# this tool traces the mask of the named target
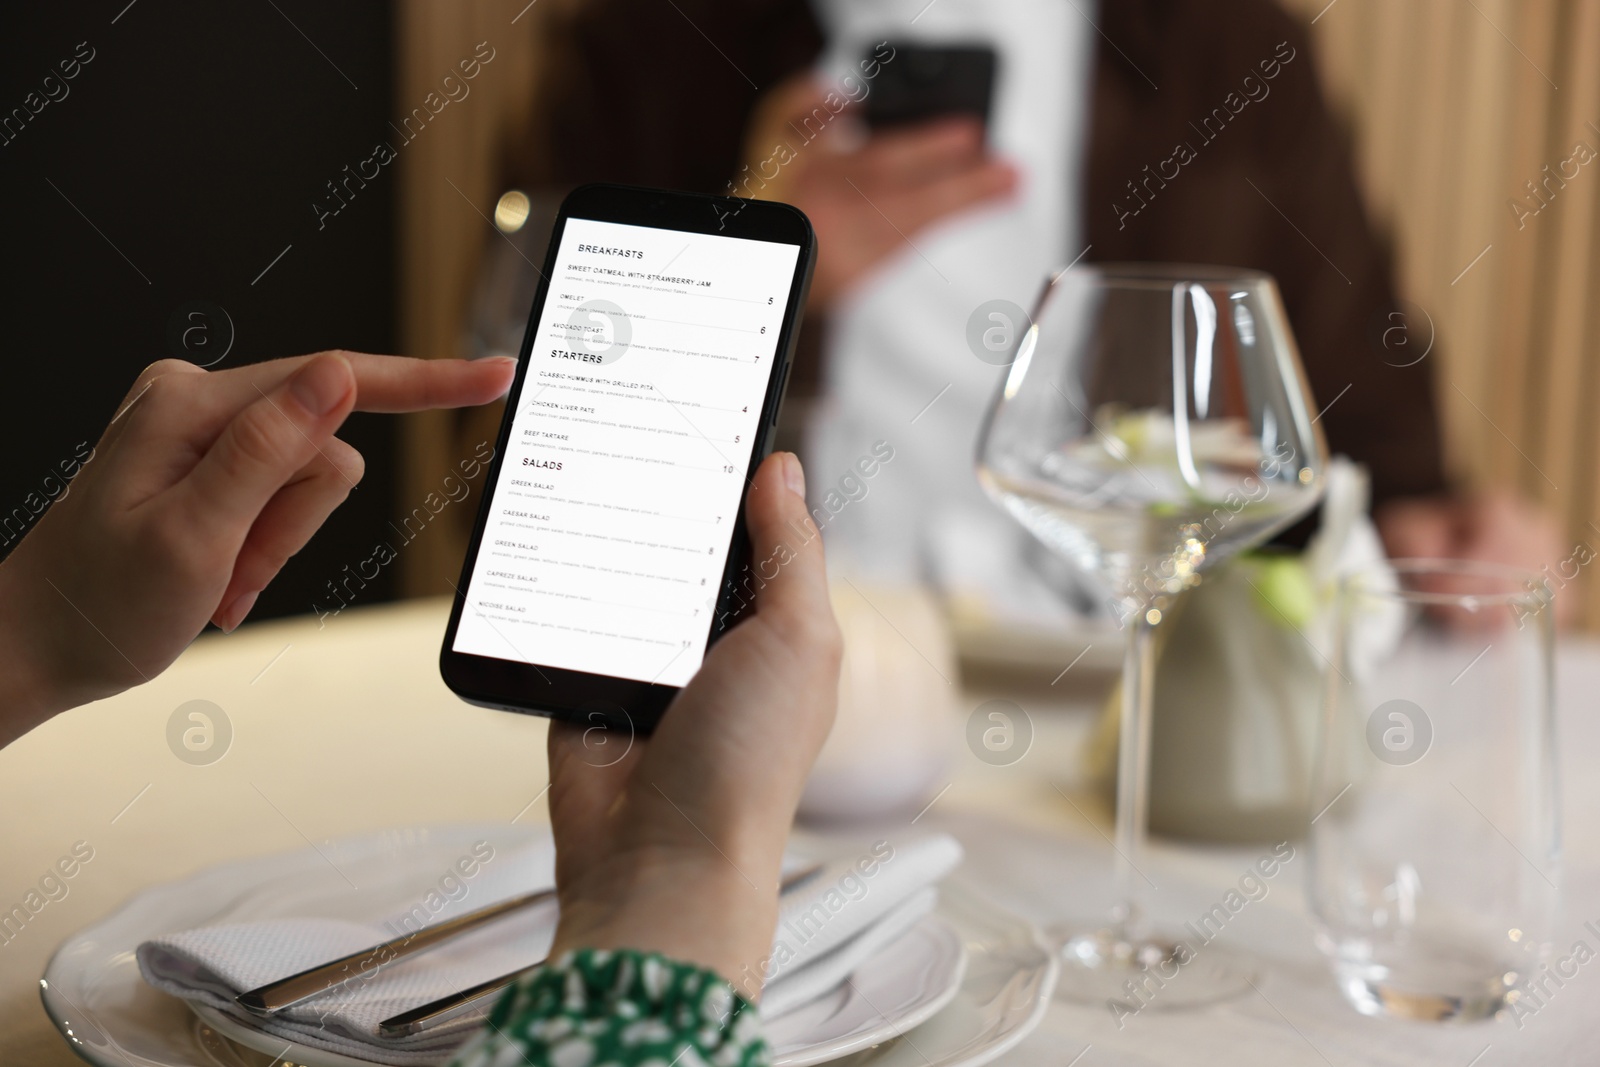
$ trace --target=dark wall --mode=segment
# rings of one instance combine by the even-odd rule
[[[328,197],[324,184],[369,155],[390,119],[391,14],[379,0],[273,0],[220,4],[198,0],[113,0],[70,4],[30,4],[9,12],[0,53],[0,138],[0,515],[10,514],[85,440],[92,443],[141,369],[155,359],[176,354],[221,370],[257,360],[335,347],[384,352],[394,349],[393,174],[387,169],[320,230],[312,201]],[[307,611],[326,581],[369,554],[393,509],[396,424],[380,416],[355,416],[342,434],[369,460],[367,478],[313,542],[262,596],[252,617]],[[391,595],[387,571],[362,597],[372,601]],[[28,95],[48,90],[59,98],[30,113]],[[63,79],[60,64],[78,57],[76,77]]]

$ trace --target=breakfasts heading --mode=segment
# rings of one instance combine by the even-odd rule
[[[623,258],[642,259],[644,254],[641,250],[610,247],[585,243],[581,243],[576,246],[579,253],[585,253],[612,256]]]

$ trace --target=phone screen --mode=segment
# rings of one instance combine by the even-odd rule
[[[452,647],[457,652],[672,686],[685,685],[702,663],[736,525],[799,255],[800,245],[568,217],[560,238],[542,312],[529,328],[534,333],[521,388]]]

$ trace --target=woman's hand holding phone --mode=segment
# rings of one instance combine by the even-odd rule
[[[515,360],[423,360],[332,351],[211,373],[179,360],[159,361],[143,371],[81,471],[0,568],[0,745],[8,742],[60,710],[113,694],[156,676],[176,658],[210,620],[228,631],[242,622],[259,593],[353,489],[364,471],[361,455],[334,435],[351,411],[399,412],[487,403],[504,393],[512,380]]]
[[[561,918],[552,956],[571,948],[629,948],[657,952],[714,969],[752,1000],[760,995],[763,959],[772,945],[782,855],[801,789],[833,722],[842,644],[828,595],[821,538],[807,511],[800,462],[790,453],[776,453],[759,467],[745,503],[754,570],[765,583],[756,593],[756,611],[711,647],[697,675],[677,696],[652,736],[628,738],[626,730],[554,721],[549,737],[551,815],[557,846]]]
[[[364,471],[360,455],[333,436],[352,410],[394,412],[485,403],[504,394],[514,380],[515,360],[431,361],[335,352],[211,372],[171,359],[142,373],[72,483],[0,568],[0,745],[57,712],[138,685],[167,668],[209,621],[229,631],[244,619],[260,592],[352,489]],[[597,752],[591,723],[554,723],[550,736],[551,797],[563,913],[556,947],[631,947],[704,964],[758,997],[775,920],[782,851],[804,781],[832,725],[842,644],[829,602],[821,540],[807,509],[799,461],[781,452],[757,468],[743,503],[743,531],[719,576],[740,582],[745,558],[753,579],[719,601],[711,584],[703,595],[717,611],[754,590],[755,611],[711,645],[684,688],[629,683],[671,693],[670,713],[641,703],[649,718],[620,760],[613,745]],[[723,514],[737,513],[746,457],[759,451],[775,419],[813,248],[805,218],[785,207],[734,208],[712,199],[594,186],[584,196],[647,222],[675,222],[709,254],[693,276],[664,278],[689,300],[705,286],[750,278],[749,254],[734,267],[716,257],[719,230],[757,239],[772,285],[766,303],[750,302],[764,322],[741,382],[750,399],[738,414],[754,429],[722,470],[690,472],[733,477]],[[631,235],[639,244],[587,248],[594,255],[672,254],[652,230]],[[724,357],[698,382],[707,396],[744,364]],[[564,469],[540,453],[539,470]]]
[[[485,403],[503,394],[513,374],[510,360],[432,361],[326,352],[213,373],[173,360],[154,364],[142,374],[76,480],[0,568],[0,744],[8,742],[58,711],[129,688],[165,670],[209,620],[229,630],[245,617],[258,592],[308,539],[362,476],[361,456],[333,435],[352,409],[390,412]],[[590,726],[552,722],[550,740],[551,801],[563,907],[557,947],[630,947],[710,966],[756,998],[776,916],[777,890],[784,844],[806,776],[832,725],[842,641],[829,602],[821,539],[806,508],[800,463],[792,454],[778,453],[759,467],[745,505],[754,569],[761,580],[752,614],[711,647],[698,674],[678,695],[651,738],[635,737],[626,755],[614,761],[615,745],[630,744],[610,729],[601,748]]]

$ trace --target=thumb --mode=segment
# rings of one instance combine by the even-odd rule
[[[748,161],[768,158],[780,144],[804,143],[827,131],[836,112],[827,108],[830,86],[811,72],[805,72],[779,85],[758,101],[747,126],[744,156]]]
[[[757,581],[756,608],[763,623],[777,627],[793,639],[818,638],[831,634],[837,640],[837,628],[830,603],[821,535],[806,507],[804,474],[798,456],[780,451],[767,458],[758,469],[746,499],[746,523],[751,541],[751,571]]]
[[[317,455],[352,410],[356,393],[353,369],[343,356],[332,352],[309,360],[300,370],[236,414],[196,466],[176,488],[196,526],[211,535],[241,543],[260,513],[274,495]]]
[[[835,88],[830,82],[814,74],[806,73],[778,87],[771,98],[769,114],[783,122],[797,121],[811,115],[816,109],[825,105]]]

